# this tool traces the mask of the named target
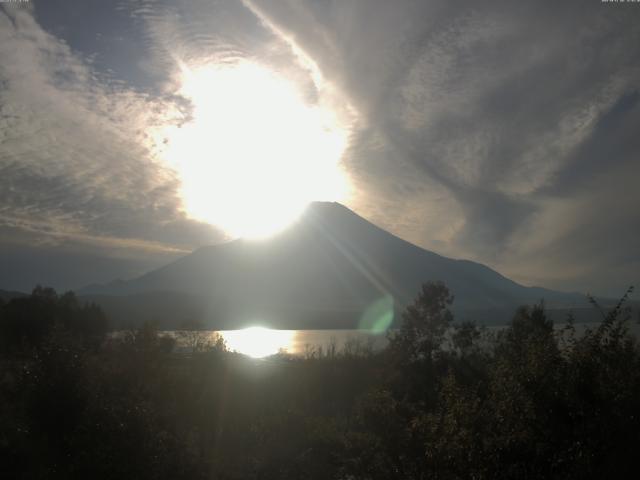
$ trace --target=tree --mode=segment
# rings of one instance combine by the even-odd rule
[[[37,285],[30,296],[14,298],[0,308],[0,336],[4,348],[15,349],[41,346],[56,328],[76,336],[86,343],[96,347],[100,345],[104,339],[108,330],[108,320],[100,308],[94,304],[81,304],[73,292],[67,292],[59,296],[54,289]]]
[[[188,320],[181,323],[180,329],[177,333],[177,340],[181,347],[186,348],[189,353],[201,353],[217,346],[221,338],[219,334],[213,336],[211,331],[206,330],[202,322],[195,320]]]
[[[398,331],[390,334],[389,339],[389,347],[394,357],[402,363],[411,363],[425,361],[429,362],[441,348],[445,335],[453,320],[453,316],[449,308],[453,302],[454,298],[445,283],[430,281],[423,284],[420,293],[412,305],[408,306],[403,315],[403,322]]]

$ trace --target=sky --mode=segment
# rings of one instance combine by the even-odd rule
[[[29,290],[38,282],[64,290],[139,275],[200,247],[233,238],[228,217],[260,205],[275,210],[295,201],[336,199],[372,222],[413,243],[446,256],[476,260],[525,285],[618,296],[630,285],[640,286],[640,2],[564,1],[217,0],[45,1],[0,2],[0,289]],[[236,149],[252,160],[232,163]]]

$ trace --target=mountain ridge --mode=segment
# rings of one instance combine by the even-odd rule
[[[114,297],[130,297],[124,303],[165,292],[185,299],[185,304],[191,302],[189,317],[197,317],[206,324],[233,326],[257,317],[272,325],[319,327],[342,325],[340,321],[322,321],[323,311],[328,319],[336,319],[344,312],[344,328],[353,328],[365,310],[382,298],[389,298],[398,312],[415,297],[423,281],[438,280],[445,282],[455,296],[454,308],[457,312],[472,311],[511,311],[520,304],[537,302],[544,297],[549,304],[566,307],[586,305],[585,299],[580,295],[521,285],[485,265],[468,260],[448,258],[410,243],[380,228],[339,203],[313,202],[293,225],[269,239],[257,241],[238,239],[220,244],[200,247],[193,252],[164,266],[128,281],[113,282],[109,285],[82,289],[78,293],[102,304],[119,303]],[[309,317],[317,318],[309,324]]]

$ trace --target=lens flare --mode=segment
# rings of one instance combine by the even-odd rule
[[[367,309],[362,316],[359,323],[359,329],[364,330],[376,335],[380,335],[386,332],[392,324],[394,319],[394,303],[393,298],[389,295],[385,295],[385,296],[372,303]]]

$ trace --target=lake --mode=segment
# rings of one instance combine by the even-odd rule
[[[302,356],[329,350],[340,351],[347,349],[353,351],[366,348],[374,350],[380,350],[388,343],[385,334],[375,334],[365,330],[278,330],[259,327],[252,327],[240,330],[207,331],[195,332],[163,332],[173,337],[178,341],[178,349],[188,351],[195,341],[214,340],[217,333],[222,336],[229,350],[248,355],[255,358],[261,358],[280,353]]]
[[[252,327],[240,330],[207,331],[193,332],[163,332],[174,337],[178,342],[178,350],[189,351],[194,341],[213,340],[217,332],[223,337],[228,348],[232,351],[248,355],[255,358],[262,358],[282,352],[294,355],[306,356],[330,350],[338,351],[349,350],[353,353],[363,349],[380,350],[386,346],[387,340],[385,333],[378,334],[365,330],[278,330],[259,327]],[[598,323],[575,323],[576,332],[579,336],[587,328],[597,327]],[[632,333],[637,336],[640,331],[639,324],[630,322],[629,327]],[[502,326],[485,327],[488,333],[497,332],[506,327]],[[566,324],[559,323],[555,325],[556,330],[562,329]]]

